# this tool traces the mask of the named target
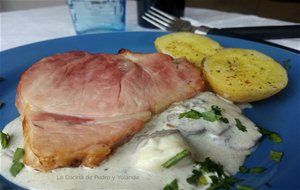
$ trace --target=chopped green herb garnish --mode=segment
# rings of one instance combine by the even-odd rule
[[[241,185],[236,185],[236,188],[240,190],[253,190],[255,189],[249,186]]]
[[[179,119],[186,117],[186,118],[193,119],[200,119],[202,117],[204,120],[212,122],[220,120],[221,121],[225,123],[229,123],[228,119],[223,117],[222,117],[221,113],[221,109],[217,106],[216,105],[212,105],[210,111],[203,112],[201,113],[195,110],[191,109],[190,111],[182,113],[179,115]]]
[[[245,126],[243,125],[239,119],[235,118],[236,123],[236,127],[240,130],[244,132],[248,131],[247,130]]]
[[[216,115],[221,115],[221,109],[217,106],[216,105],[212,105],[211,108],[214,112]]]
[[[218,183],[212,183],[212,185],[208,188],[205,190],[211,190],[224,189],[228,189],[234,185],[235,183],[243,181],[242,179],[233,178],[226,175],[225,174],[225,178],[220,180]]]
[[[211,106],[211,111],[203,112],[202,115],[203,119],[209,121],[213,122],[219,120],[225,123],[228,123],[228,119],[223,117],[222,118],[221,110],[218,106],[214,105]]]
[[[225,188],[229,188],[229,187],[234,185],[236,183],[244,181],[244,179],[232,178],[234,177],[225,176],[225,181],[227,185]],[[228,186],[229,185],[231,186]]]
[[[274,133],[273,133],[268,136],[269,140],[271,140],[273,142],[278,143],[282,142],[282,138],[278,135],[280,134]]]
[[[250,169],[243,166],[240,166],[239,169],[240,173],[248,173]]]
[[[205,172],[218,172],[216,173],[220,176],[224,174],[223,166],[214,162],[211,160],[209,159],[211,158],[206,158],[205,161],[201,162],[198,162],[199,165],[200,163],[201,169],[202,170]]]
[[[280,162],[283,156],[283,152],[279,152],[271,150],[270,153],[270,159],[277,162]]]
[[[24,168],[24,164],[23,163],[18,161],[14,161],[13,164],[10,169],[10,172],[15,178],[17,174]]]
[[[15,178],[17,174],[24,168],[24,164],[19,160],[23,157],[24,153],[24,149],[20,148],[17,148],[14,154],[13,159],[13,163],[10,169],[10,172]]]
[[[180,152],[173,157],[168,160],[164,163],[161,165],[165,168],[169,168],[174,165],[178,162],[185,157],[189,155],[189,150],[185,149],[184,150]]]
[[[23,157],[24,153],[24,149],[20,148],[17,148],[15,152],[13,157],[13,161],[18,161]]]
[[[212,181],[213,184],[215,184],[219,182],[219,178],[216,176],[213,175],[209,176]]]
[[[220,164],[218,164],[210,160],[211,161],[205,163],[208,163],[206,166],[210,167],[210,172],[212,172],[216,171],[219,176],[223,175],[223,174],[225,175],[223,168],[224,167]]]
[[[266,170],[268,170],[266,168],[262,167],[252,167],[254,168],[250,168],[249,173],[262,173]]]
[[[229,123],[228,119],[223,117],[222,116],[219,120],[223,122],[224,123]]]
[[[191,110],[187,112],[182,113],[179,115],[179,119],[186,117],[186,118],[193,119],[200,119],[202,117],[201,113],[197,111],[192,109],[193,110]]]
[[[197,185],[201,185],[201,184],[200,180],[203,175],[203,171],[205,173],[214,172],[216,172],[221,175],[218,176],[221,176],[224,172],[222,166],[223,165],[217,164],[209,159],[210,158],[206,158],[205,161],[200,162],[196,162],[194,166],[195,169],[193,169],[192,174],[191,176],[187,178],[187,182],[192,185],[199,186]],[[213,177],[210,176],[211,179],[214,180]]]
[[[163,189],[164,190],[178,190],[178,186],[177,179],[174,179],[171,183],[167,184]]]
[[[259,128],[258,130],[262,135],[267,136],[270,141],[271,139],[271,141],[276,143],[280,143],[282,142],[282,138],[281,137],[278,133],[270,131],[261,127],[257,127]]]
[[[193,185],[197,185],[199,184],[199,180],[202,175],[202,172],[198,170],[194,169],[192,172],[192,176],[190,176],[190,177],[186,179],[188,183]]]
[[[272,132],[262,127],[258,126],[257,125],[258,129],[258,130],[262,135],[269,136]]]
[[[267,169],[263,167],[258,167],[248,168],[244,166],[241,166],[239,169],[240,172],[243,173],[262,173]]]
[[[0,133],[0,137],[2,149],[3,147],[4,149],[8,147],[9,146],[10,136],[8,134],[4,133],[1,131]]]
[[[207,185],[208,183],[206,177],[202,175],[202,176],[199,177],[199,182],[198,180],[199,185]]]
[[[221,189],[219,188],[227,189],[231,187],[236,183],[244,180],[240,179],[234,178],[228,176],[223,170],[223,166],[214,162],[208,158],[206,158],[205,161],[195,163],[195,168],[197,168],[192,171],[192,176],[186,179],[189,184],[197,186],[206,185],[203,181],[200,180],[206,179],[203,173],[215,173],[215,172],[219,175],[211,175],[209,176],[212,182],[211,186],[206,190],[212,190]]]
[[[208,111],[201,113],[204,120],[212,122],[219,120],[220,116],[215,114],[213,110],[209,111]]]

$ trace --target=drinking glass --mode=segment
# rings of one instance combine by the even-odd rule
[[[68,3],[74,26],[77,34],[83,34],[103,32],[112,31],[125,31],[125,18],[126,0],[68,0]]]

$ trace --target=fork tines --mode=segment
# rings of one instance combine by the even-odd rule
[[[149,10],[142,16],[143,19],[154,25],[162,30],[167,30],[171,27],[174,22],[178,20],[179,19],[171,15],[161,11],[160,10],[155,8],[156,7],[151,6]]]

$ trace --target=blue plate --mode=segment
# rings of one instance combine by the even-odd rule
[[[279,133],[283,138],[283,142],[278,144],[270,142],[268,139],[263,139],[260,145],[257,149],[247,160],[245,165],[249,167],[258,166],[268,167],[267,171],[261,174],[237,174],[236,177],[246,179],[241,184],[248,185],[255,188],[262,189],[270,189],[269,184],[272,186],[271,190],[294,190],[300,187],[299,183],[300,177],[300,86],[299,78],[300,74],[300,55],[294,52],[281,48],[260,43],[227,37],[223,37],[210,35],[211,38],[218,41],[223,47],[255,49],[274,58],[278,62],[283,64],[287,61],[290,66],[288,72],[289,82],[287,87],[275,96],[259,102],[253,103],[253,109],[246,110],[246,115],[259,125],[271,130]],[[46,56],[73,50],[81,50],[94,53],[98,52],[117,53],[119,49],[124,48],[139,52],[155,52],[154,43],[155,38],[164,34],[160,32],[127,32],[123,33],[112,33],[76,36],[46,41],[32,44],[4,51],[0,53],[0,76],[6,79],[0,82],[0,100],[6,103],[0,110],[0,128],[2,129],[7,123],[15,118],[19,115],[14,105],[17,84],[21,74],[35,62]],[[279,163],[269,160],[269,154],[270,150],[283,151],[284,155],[283,160]],[[0,176],[0,189],[6,186],[19,190],[18,184],[13,184]]]

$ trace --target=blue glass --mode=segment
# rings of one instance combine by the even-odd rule
[[[125,18],[126,0],[68,0],[68,3],[72,17],[75,29],[77,34],[83,34],[104,32],[111,31],[125,31]]]

